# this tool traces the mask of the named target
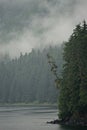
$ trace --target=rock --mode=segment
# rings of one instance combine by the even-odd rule
[[[62,122],[60,120],[56,119],[57,120],[47,122],[47,124],[60,124]]]

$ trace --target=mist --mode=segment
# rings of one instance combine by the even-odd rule
[[[25,52],[31,52],[32,48],[44,48],[49,45],[55,45],[60,44],[64,41],[67,41],[73,30],[76,24],[77,24],[83,21],[84,19],[87,20],[87,14],[86,16],[87,8],[87,1],[85,0],[38,0],[0,0],[0,55],[7,53],[9,53],[9,54],[11,58],[19,56],[21,51],[24,55]]]

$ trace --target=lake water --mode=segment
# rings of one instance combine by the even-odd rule
[[[60,125],[54,124],[48,124],[45,122],[50,121],[56,119],[57,119],[57,108],[53,107],[34,107],[30,106],[28,107],[0,107],[0,130],[87,130],[87,128],[83,127],[85,128],[77,127],[65,127]]]

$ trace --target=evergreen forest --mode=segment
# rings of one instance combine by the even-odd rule
[[[47,59],[47,53],[50,53],[54,58],[56,62],[56,64],[59,66],[58,71],[60,76],[61,74],[63,61],[62,54],[63,47],[60,44],[59,46],[51,47],[51,46],[46,48],[48,49],[41,50],[41,51],[36,49],[36,50],[33,49],[31,53],[25,53],[24,55],[21,53],[19,58],[11,59],[10,59],[8,54],[0,58],[0,103],[40,103],[56,103],[57,101],[58,93],[59,93],[55,86],[54,79],[54,77],[50,71],[49,65]]]
[[[59,102],[59,116],[62,121],[67,123],[68,124],[73,124],[87,125],[87,25],[85,21],[81,24],[78,24],[75,29],[74,29],[72,34],[69,39],[69,41],[65,43],[63,56],[64,58],[63,72],[62,75],[60,91]]]

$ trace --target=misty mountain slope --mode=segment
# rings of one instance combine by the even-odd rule
[[[41,103],[45,102],[52,103],[56,103],[57,101],[58,95],[58,91],[56,87],[54,82],[55,78],[51,72],[50,69],[50,67],[47,60],[47,54],[48,52],[54,57],[57,62],[56,63],[58,66],[58,75],[60,75],[62,70],[62,66],[63,62],[62,57],[62,48],[61,46],[51,47],[47,49],[45,49],[41,52],[40,50],[32,50],[32,52],[28,54],[27,52],[25,55],[22,55],[22,53],[18,59],[10,60],[9,62],[9,57],[6,63],[6,59],[5,57],[5,62],[3,58],[3,62],[0,63],[0,102],[3,103],[14,103],[23,102],[27,103],[32,102],[37,102]]]

